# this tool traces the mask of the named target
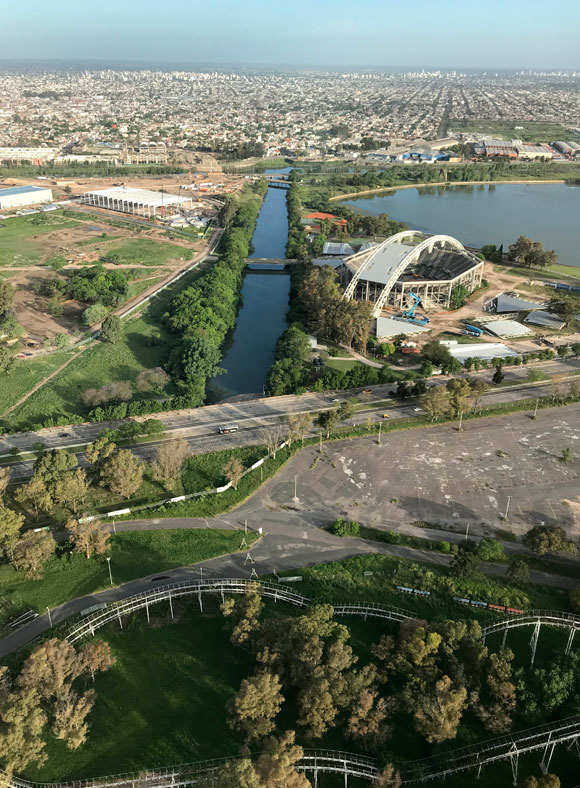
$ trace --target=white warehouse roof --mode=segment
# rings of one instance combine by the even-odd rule
[[[191,197],[182,197],[172,194],[137,188],[119,186],[101,190],[93,190],[85,193],[84,197],[91,195],[95,197],[101,197],[108,200],[139,204],[152,207],[158,207],[184,203],[191,203]]]
[[[502,343],[491,343],[485,342],[480,344],[462,344],[448,348],[451,355],[462,363],[468,358],[477,358],[485,360],[492,360],[496,358],[504,358],[512,356],[518,356],[518,353],[512,350]]]
[[[377,317],[377,327],[376,331],[377,337],[382,337],[384,338],[396,336],[401,334],[412,335],[423,333],[430,330],[428,327],[420,326],[404,320],[398,320],[394,318]]]
[[[514,320],[502,319],[487,322],[484,326],[487,331],[497,336],[504,338],[513,338],[525,336],[534,335],[535,332],[531,329]]]

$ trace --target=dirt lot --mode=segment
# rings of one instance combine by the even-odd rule
[[[497,528],[508,528],[520,534],[537,524],[560,525],[575,539],[580,538],[580,521],[562,501],[577,499],[580,492],[580,404],[540,412],[536,421],[523,414],[468,423],[463,433],[450,426],[396,433],[383,438],[381,447],[372,439],[326,444],[322,459],[314,447],[297,455],[263,491],[261,503],[267,510],[288,506],[294,494],[294,477],[296,473],[298,493],[304,511],[325,517],[346,516],[364,524],[399,529],[418,521],[464,531],[469,523],[471,534],[491,533]],[[572,448],[573,460],[565,464],[559,459],[564,448]],[[508,522],[503,520],[509,501]]]

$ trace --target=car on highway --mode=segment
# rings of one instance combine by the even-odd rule
[[[373,393],[372,390],[367,388],[368,389],[363,389],[362,393],[365,394],[371,394]]]
[[[65,438],[70,437],[70,433],[64,432],[58,434],[58,437],[63,438]]]
[[[383,413],[382,416],[383,419],[387,419],[390,418],[390,414],[388,413]]]
[[[219,427],[219,430],[220,434],[226,434],[233,433],[238,431],[238,425],[234,424],[229,424],[231,425],[223,425]]]

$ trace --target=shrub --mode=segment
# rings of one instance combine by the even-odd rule
[[[347,521],[339,518],[333,522],[332,529],[333,533],[337,536],[343,537],[348,536],[358,536],[360,532],[360,526],[358,522],[354,521]]]
[[[477,548],[477,556],[483,560],[488,561],[501,560],[504,555],[503,547],[500,542],[492,538],[484,537],[480,542]]]

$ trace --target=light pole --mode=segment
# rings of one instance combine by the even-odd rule
[[[379,431],[378,440],[378,444],[381,445],[381,435],[382,421],[379,421]]]
[[[53,625],[50,610],[48,606],[46,607],[49,623],[49,624],[52,629]]]
[[[113,581],[111,567],[111,559],[108,555],[106,558],[106,559],[108,566],[109,575],[110,579],[110,584],[113,585]]]
[[[506,512],[505,510],[504,520],[507,521],[508,517],[509,508],[510,506],[511,496],[508,496],[507,501]]]
[[[297,475],[295,475],[294,478],[294,496],[292,500],[295,505],[296,505],[300,502],[298,497],[297,494]]]

